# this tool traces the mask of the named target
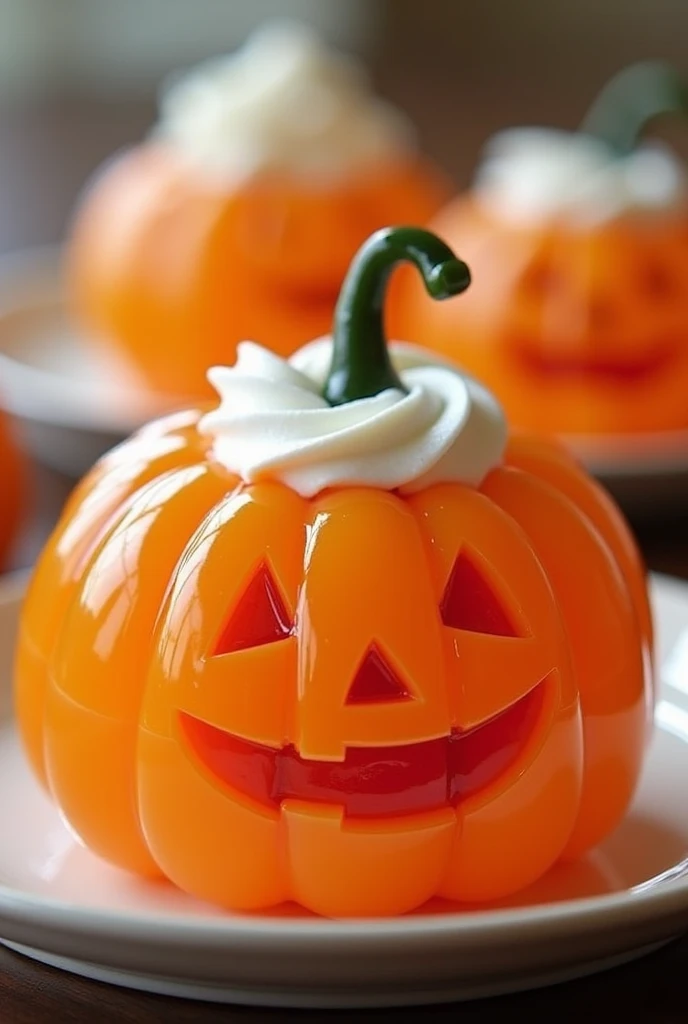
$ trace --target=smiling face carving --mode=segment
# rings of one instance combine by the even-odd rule
[[[347,747],[342,761],[304,759],[292,743],[277,749],[231,733],[182,711],[179,716],[183,734],[195,754],[221,780],[232,789],[270,807],[293,798],[340,804],[347,816],[368,818],[425,811],[453,804],[490,784],[512,763],[524,747],[543,709],[543,685],[538,684],[494,717],[467,730],[453,729],[445,736],[397,745]],[[236,606],[215,648],[214,657],[282,641],[296,632],[268,562],[262,560]],[[440,603],[441,622],[448,628],[516,639],[519,634],[494,593],[465,552],[459,552]],[[372,641],[360,662],[346,697],[346,705],[381,705],[416,699],[411,686],[392,665],[378,644]]]
[[[687,313],[683,300],[685,273],[680,256],[686,241],[679,238],[680,252],[674,252],[677,239],[657,240],[650,229],[643,233],[624,224],[583,233],[549,230],[539,242],[514,281],[511,313],[504,321],[503,344],[512,349],[515,361],[534,377],[554,386],[559,382],[589,380],[592,386],[638,388],[674,373],[683,351],[682,339]]]
[[[179,810],[160,800],[163,786],[184,804],[185,842],[202,844],[209,870],[231,888],[239,849],[232,844],[215,865],[214,849],[234,837],[263,866],[262,887],[268,877],[281,892],[298,890],[301,901],[330,913],[340,897],[323,878],[323,862],[350,888],[347,878],[395,874],[394,906],[424,886],[433,887],[454,843],[462,843],[455,892],[479,870],[486,836],[471,824],[516,800],[512,827],[526,827],[536,812],[543,858],[571,831],[579,795],[580,747],[577,700],[565,634],[546,574],[517,524],[484,495],[461,485],[441,485],[407,498],[368,488],[334,491],[308,502],[277,483],[245,487],[209,517],[188,546],[159,622],[156,663],[147,686],[140,737],[142,822],[153,853],[175,878],[184,865],[170,863],[171,832],[179,829]],[[534,870],[531,850],[512,854],[506,873]],[[557,783],[550,789],[541,785],[541,772],[565,753]],[[231,902],[253,898],[244,873],[241,892]],[[317,849],[321,868],[309,864]]]
[[[186,413],[123,445],[84,482],[49,549],[27,602],[19,643],[17,706],[24,742],[37,772],[74,830],[104,860],[141,874],[162,874],[194,896],[236,910],[256,910],[290,899],[317,913],[349,916],[404,913],[433,896],[472,902],[504,897],[539,877],[562,855],[587,851],[617,824],[632,796],[645,750],[652,690],[642,666],[653,636],[643,576],[618,517],[562,449],[531,438],[511,438],[506,466],[491,473],[479,489],[439,485],[406,499],[372,489],[329,492],[310,502],[276,484],[240,487],[210,463]],[[407,785],[422,766],[422,785]]]

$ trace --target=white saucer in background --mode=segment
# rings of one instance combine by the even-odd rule
[[[47,248],[20,253],[0,259],[0,403],[19,419],[28,446],[38,460],[75,478],[83,474],[98,456],[159,412],[188,405],[188,398],[162,400],[127,382],[123,367],[108,359],[92,345],[85,344],[68,317],[60,281],[60,250]],[[568,444],[629,512],[650,513],[660,507],[682,501],[688,504],[688,430],[664,435],[633,435],[621,438],[567,437]]]
[[[60,270],[60,251],[52,248],[25,251],[0,258],[0,405],[17,418],[27,447],[40,462],[77,479],[106,451],[156,415],[186,404],[185,400],[161,400],[127,379],[126,370],[94,346],[83,342],[65,307]]]
[[[688,930],[688,585],[661,576],[652,579],[662,677],[655,735],[638,795],[623,825],[589,859],[552,873],[537,886],[500,909],[460,911],[448,904],[427,907],[415,914],[391,920],[335,921],[319,919],[291,907],[255,916],[227,914],[197,902],[166,885],[142,882],[106,865],[78,845],[27,770],[11,716],[11,661],[23,576],[0,582],[0,824],[0,941],[37,960],[88,977],[142,990],[193,998],[258,1005],[326,1008],[407,1005],[468,999],[534,987],[591,973],[640,956]]]

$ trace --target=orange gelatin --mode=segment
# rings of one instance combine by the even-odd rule
[[[617,826],[634,793],[653,721],[653,631],[644,570],[629,529],[610,499],[555,442],[514,433],[503,452],[504,423],[498,418],[499,446],[472,485],[459,470],[434,482],[416,475],[417,489],[385,489],[372,481],[313,486],[232,473],[198,408],[153,423],[102,459],[75,490],[36,568],[22,612],[16,662],[16,713],[29,762],[75,832],[102,858],[144,876],[162,875],[196,897],[236,910],[257,910],[292,900],[318,914],[337,916],[393,915],[410,911],[434,896],[474,903],[505,897],[534,882],[561,858],[579,857]],[[440,299],[466,286],[465,269],[437,238],[415,229],[395,229],[375,235],[352,263],[335,321],[332,370],[319,397],[305,384],[309,410],[339,424],[341,407],[396,389],[402,409],[404,386],[383,349],[381,297],[392,263],[411,258]],[[304,379],[288,366],[290,398]],[[277,373],[277,361],[267,352],[269,373]]]
[[[17,658],[17,714],[32,765],[77,833],[100,856],[134,872],[165,875],[190,893],[232,908],[255,909],[292,899],[323,915],[400,914],[436,894],[455,900],[484,901],[517,890],[539,877],[558,857],[583,853],[619,822],[634,791],[648,735],[651,703],[651,622],[641,561],[620,515],[597,485],[550,442],[513,436],[505,463],[476,488],[439,484],[409,498],[367,488],[335,490],[308,501],[278,483],[244,485],[216,463],[191,411],[150,427],[98,463],[74,494],[36,570],[24,608]]]

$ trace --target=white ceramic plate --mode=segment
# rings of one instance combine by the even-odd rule
[[[0,260],[0,402],[19,418],[29,446],[39,460],[74,477],[81,476],[97,457],[160,411],[185,405],[186,399],[160,401],[135,384],[120,365],[85,343],[67,314],[60,272],[60,250],[48,248],[20,253]],[[688,500],[688,430],[661,436],[646,435],[604,439],[589,437],[568,438],[568,443],[628,510],[653,512],[659,506]]]
[[[40,961],[97,979],[154,992],[219,1001],[303,1007],[372,1007],[460,1000],[528,988],[590,973],[642,955],[688,929],[688,584],[657,577],[653,584],[663,674],[655,735],[643,781],[628,819],[597,852],[577,865],[555,871],[534,888],[500,908],[465,911],[438,902],[413,915],[392,920],[334,921],[319,919],[291,907],[260,915],[230,915],[198,903],[166,885],[142,882],[107,866],[79,846],[30,775],[23,759],[11,716],[10,670],[15,629],[23,582],[21,576],[0,585],[0,941]]]

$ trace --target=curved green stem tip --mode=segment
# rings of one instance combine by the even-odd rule
[[[470,285],[470,271],[466,264],[457,258],[449,247],[430,231],[413,227],[389,227],[376,232],[364,244],[353,259],[341,290],[334,317],[332,364],[323,389],[324,398],[333,406],[376,395],[391,388],[407,392],[390,360],[384,329],[384,305],[387,286],[393,270],[398,263],[409,262],[419,271],[428,293],[433,299],[442,300],[463,292]]]
[[[603,88],[589,110],[580,127],[580,131],[605,141],[622,157],[632,151],[644,129],[653,121],[661,117],[678,114],[684,116],[688,115],[688,87],[685,80],[671,65],[656,60],[631,65],[614,76]]]

